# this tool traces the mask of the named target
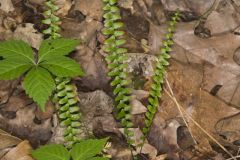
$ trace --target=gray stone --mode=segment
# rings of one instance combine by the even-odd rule
[[[110,116],[113,110],[113,101],[111,97],[110,97],[104,92],[100,90],[96,90],[98,91],[84,93],[82,92],[79,93],[79,97],[80,103],[79,101],[80,107],[80,108],[83,118],[83,122],[88,129],[88,130],[93,131],[93,120],[95,117]]]
[[[129,60],[128,71],[131,73],[138,71],[141,72],[144,77],[152,76],[154,72],[154,62],[156,61],[156,57],[152,55],[139,53],[129,53]]]

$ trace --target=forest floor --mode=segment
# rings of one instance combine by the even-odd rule
[[[154,65],[166,31],[167,21],[172,12],[179,8],[182,14],[180,22],[177,26],[177,30],[174,36],[174,47],[171,53],[172,58],[166,75],[163,96],[145,145],[142,151],[141,159],[158,160],[170,159],[177,160],[230,160],[232,156],[240,157],[240,39],[240,0],[118,0],[121,8],[122,20],[126,26],[127,42],[125,46],[128,50],[129,59],[128,64],[128,70],[133,81],[133,97],[131,103],[133,108],[135,140],[139,144],[141,133],[140,129],[143,125],[143,116],[146,111],[148,92],[154,70]],[[110,79],[107,75],[108,70],[104,58],[105,54],[102,49],[102,45],[105,38],[101,32],[103,25],[102,17],[103,13],[102,9],[103,5],[101,0],[56,0],[60,8],[58,14],[61,18],[62,37],[80,39],[83,43],[70,55],[81,65],[85,72],[85,77],[72,79],[78,88],[79,104],[83,117],[83,126],[84,134],[78,135],[83,138],[90,137],[111,137],[111,146],[108,152],[114,160],[131,160],[131,153],[124,138],[120,124],[114,117],[114,106],[112,89],[109,83]],[[63,143],[63,131],[59,124],[54,105],[49,101],[46,112],[41,112],[33,101],[26,96],[21,85],[21,79],[10,81],[0,81],[0,160],[32,160],[31,157],[24,157],[29,148],[34,148],[49,143]],[[43,5],[44,0],[0,0],[0,40],[21,39],[27,42],[37,50],[44,38],[42,31],[47,27],[40,22],[44,18],[42,14],[44,10]]]

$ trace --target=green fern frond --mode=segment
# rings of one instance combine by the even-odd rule
[[[55,80],[57,88],[56,91],[54,98],[58,106],[58,115],[61,122],[60,125],[65,128],[64,137],[66,144],[67,148],[71,148],[73,144],[79,141],[78,137],[77,139],[77,134],[81,133],[81,129],[80,128],[81,124],[80,121],[81,117],[81,113],[79,111],[78,103],[79,101],[76,86],[70,82],[71,80],[70,78],[64,77],[57,77]],[[54,13],[60,8],[54,4],[55,0],[49,0],[45,2],[45,7],[46,5],[47,9],[44,13],[46,19],[42,21],[45,24],[49,25],[49,28],[43,31],[44,34],[49,35],[50,35],[50,38],[55,39],[62,37],[59,33],[60,29],[59,24],[60,26],[60,18]],[[63,48],[58,48],[58,50],[54,51],[55,52],[51,54],[61,54],[62,51],[67,49],[69,49],[63,46],[61,47]],[[54,65],[50,65],[52,66],[48,66],[47,65],[48,69],[52,69],[54,72]],[[55,61],[54,60],[51,62],[57,65]],[[69,75],[74,74],[76,73],[70,73],[69,71]],[[73,46],[75,42],[73,40]],[[72,61],[69,58],[68,61]],[[69,66],[72,63],[68,63]],[[63,41],[61,40],[59,39],[59,41]],[[45,54],[46,56],[46,53],[42,53]]]
[[[180,14],[178,10],[171,18],[171,20],[168,27],[168,32],[165,36],[165,40],[163,41],[163,45],[161,49],[160,48],[160,53],[157,58],[156,66],[154,74],[152,78],[153,82],[151,86],[150,93],[148,100],[147,112],[145,114],[145,122],[144,120],[145,125],[142,131],[143,131],[143,144],[146,137],[149,132],[151,126],[156,112],[159,105],[159,100],[162,96],[162,86],[164,82],[164,78],[166,71],[166,69],[169,64],[170,55],[169,54],[171,50],[171,48],[174,43],[172,39],[173,37],[177,22],[179,19]]]
[[[49,25],[49,28],[43,31],[44,34],[52,36],[50,37],[54,39],[61,37],[61,35],[59,33],[60,29],[59,25],[60,21],[60,18],[56,15],[55,14],[56,11],[59,10],[59,7],[53,3],[57,0],[49,0],[45,2],[45,5],[47,9],[43,14],[44,14],[45,18],[42,22],[44,24]]]
[[[70,83],[70,78],[59,78],[59,77],[55,79],[55,80],[57,87],[55,97],[59,106],[59,112],[58,112],[61,123],[60,122],[61,127],[65,127],[64,138],[67,143],[67,147],[71,147],[74,143],[78,141],[77,134],[81,134],[81,128],[80,130],[81,125],[80,121],[81,117],[81,113],[79,111],[78,103],[77,90],[75,86]]]
[[[103,50],[109,54],[105,58],[108,64],[109,71],[108,75],[112,78],[111,86],[113,86],[117,111],[117,119],[121,120],[121,124],[124,128],[124,132],[126,136],[128,142],[131,146],[133,143],[132,138],[134,133],[128,129],[133,127],[132,119],[130,102],[131,94],[131,89],[129,88],[130,80],[128,80],[127,65],[125,62],[128,58],[126,53],[128,49],[120,47],[127,42],[122,36],[126,33],[122,29],[125,25],[120,21],[121,17],[119,8],[117,6],[117,0],[103,0],[104,4],[103,11],[104,9],[104,28],[102,32],[107,38],[104,43]]]

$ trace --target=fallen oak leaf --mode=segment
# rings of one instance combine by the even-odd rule
[[[1,140],[0,146],[0,150],[10,147],[11,147],[20,143],[21,141],[19,138],[15,137],[0,129],[0,142]]]
[[[34,160],[30,155],[30,153],[32,149],[32,148],[29,143],[28,141],[23,141],[14,148],[9,151],[1,160]]]

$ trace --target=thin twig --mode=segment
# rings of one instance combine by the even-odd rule
[[[240,154],[239,156],[236,156],[231,158],[225,159],[228,160],[238,160],[235,158],[240,158]]]
[[[209,133],[203,128],[202,128],[200,124],[193,119],[192,116],[187,113],[183,107],[179,104],[177,100],[172,93],[173,93],[172,89],[169,83],[167,81],[168,87],[168,88],[170,91],[170,92],[166,90],[165,90],[168,96],[174,101],[178,108],[180,108],[180,109],[194,124],[204,133],[213,141],[228,154],[231,158],[232,159],[237,160],[223,145],[219,142]]]

